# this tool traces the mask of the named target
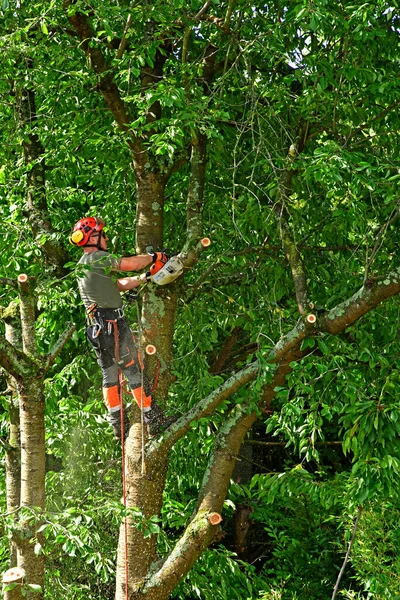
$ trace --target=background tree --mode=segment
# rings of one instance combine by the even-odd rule
[[[333,589],[346,547],[338,542],[332,519],[349,531],[360,503],[372,507],[394,494],[394,478],[398,468],[397,299],[381,305],[400,291],[394,231],[399,205],[394,185],[397,179],[398,13],[387,3],[274,3],[250,6],[241,1],[183,5],[67,2],[48,6],[3,3],[3,46],[6,77],[1,83],[5,104],[1,120],[9,145],[3,149],[2,182],[8,185],[3,210],[4,265],[10,278],[22,270],[38,277],[38,344],[45,347],[60,334],[60,327],[78,304],[73,276],[62,258],[57,270],[42,267],[49,251],[45,241],[60,249],[71,226],[82,214],[99,213],[110,222],[115,252],[132,253],[134,232],[137,252],[166,245],[182,251],[186,267],[185,278],[165,289],[148,286],[130,312],[137,320],[141,343],[155,343],[158,355],[148,361],[148,371],[158,383],[154,395],[173,412],[179,406],[182,416],[166,435],[142,448],[140,423],[135,420],[126,446],[128,497],[128,562],[125,555],[125,532],[122,526],[118,556],[116,598],[125,598],[126,563],[131,597],[166,598],[171,594],[224,597],[224,588],[211,590],[204,572],[219,571],[224,582],[235,579],[238,598],[265,588],[266,597],[325,597]],[[61,374],[51,373],[47,390],[48,450],[63,458],[63,471],[49,475],[48,519],[42,530],[48,541],[49,578],[54,598],[60,583],[71,596],[113,597],[112,551],[117,523],[126,516],[117,503],[115,450],[104,430],[99,386],[82,338],[77,336]],[[252,510],[252,519],[267,529],[267,557],[259,561],[259,572],[243,566],[247,582],[228,553],[231,507],[245,499]],[[259,464],[250,483],[229,485],[242,442],[254,424],[266,421],[268,435],[289,447],[253,445],[253,460]],[[30,162],[21,158],[21,147],[29,147],[28,121],[18,109],[17,88],[35,93],[34,130],[41,149]],[[30,171],[46,164],[46,187],[32,201],[49,225],[39,230],[23,219],[31,187]],[[315,547],[326,547],[326,539],[335,540],[339,549],[327,555],[319,580],[302,576]],[[294,533],[289,516],[270,527],[275,507],[304,514],[305,529]],[[298,548],[304,538],[310,541],[290,582],[283,566],[294,563],[289,547]],[[225,544],[208,549],[220,531],[208,518],[224,511]],[[95,566],[96,577],[76,572],[65,553]],[[200,256],[198,242],[205,232],[213,239],[210,251]],[[357,592],[366,580],[355,560],[353,573],[359,577]],[[96,494],[99,462],[103,486],[101,503]],[[322,535],[307,503],[321,516]],[[341,441],[346,457],[327,441]],[[62,570],[57,563],[57,547],[64,557]],[[81,325],[84,317],[76,310],[73,318]],[[190,579],[177,586],[191,569]],[[370,513],[365,509],[359,527]]]

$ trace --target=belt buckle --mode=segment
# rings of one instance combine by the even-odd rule
[[[124,316],[124,309],[122,308],[118,308],[117,310],[116,308],[117,314],[117,319],[122,319]]]

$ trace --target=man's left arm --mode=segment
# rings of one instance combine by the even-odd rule
[[[123,292],[128,291],[140,286],[147,281],[146,275],[143,274],[139,276],[125,277],[117,279],[116,282],[118,289]]]

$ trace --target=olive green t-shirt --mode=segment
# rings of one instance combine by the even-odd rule
[[[122,307],[122,299],[116,283],[110,276],[110,271],[119,269],[119,261],[107,252],[100,250],[92,253],[84,253],[78,263],[78,286],[81,297],[86,309],[87,309],[94,303],[100,308],[118,308]]]

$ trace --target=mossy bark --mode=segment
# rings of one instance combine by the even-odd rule
[[[15,520],[17,517],[17,511],[20,505],[21,481],[21,473],[20,469],[21,461],[20,438],[19,399],[17,392],[17,383],[15,379],[12,375],[6,374],[9,394],[9,428],[8,443],[6,449],[6,479],[7,511]],[[22,343],[21,324],[18,306],[13,302],[6,310],[2,311],[2,316],[5,323],[5,339],[16,348],[22,349]],[[10,565],[17,565],[17,547],[13,536],[10,541]]]
[[[21,513],[17,538],[18,554],[18,565],[25,570],[27,583],[40,585],[44,590],[44,555],[35,553],[35,545],[42,542],[37,532],[41,522],[41,515],[45,508],[45,465],[44,404],[43,381],[36,377],[17,382],[20,399],[21,447],[21,508],[31,509]],[[28,592],[27,600],[39,600],[43,598],[43,594]]]

